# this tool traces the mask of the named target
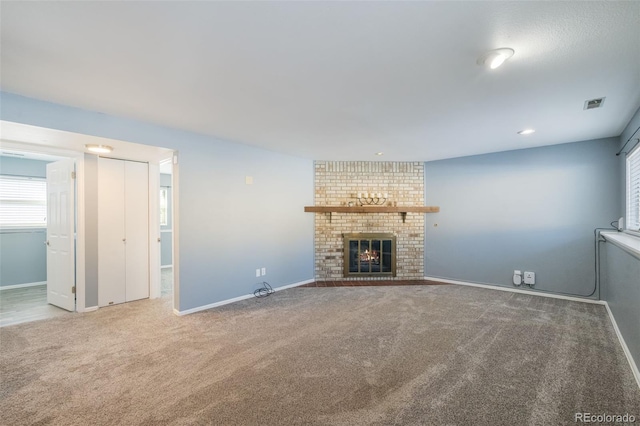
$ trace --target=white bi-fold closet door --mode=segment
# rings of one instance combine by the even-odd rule
[[[149,297],[149,200],[148,194],[149,170],[147,163],[99,158],[98,165],[98,303],[101,307],[145,298]]]

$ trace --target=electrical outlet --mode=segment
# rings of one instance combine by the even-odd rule
[[[261,276],[261,272],[260,269],[256,269],[256,277],[260,277]]]
[[[524,283],[531,286],[535,285],[535,273],[533,272],[525,271],[524,274]]]
[[[522,274],[520,270],[514,270],[513,277],[513,284],[516,286],[520,286],[522,283]]]
[[[263,276],[267,275],[266,274],[266,267],[262,267],[261,270],[262,277]]]

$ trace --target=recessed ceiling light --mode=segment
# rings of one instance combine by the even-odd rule
[[[376,153],[375,154],[375,155],[380,156],[384,155],[384,153],[382,152],[378,152]]]
[[[525,129],[517,132],[517,133],[521,135],[528,135],[536,132],[535,131],[534,129]]]
[[[113,151],[113,149],[111,146],[105,145],[89,144],[85,145],[88,151],[95,153],[105,154]]]
[[[515,54],[514,50],[510,48],[499,48],[487,52],[480,56],[477,61],[477,65],[487,66],[491,69],[495,69],[502,65],[509,58]]]

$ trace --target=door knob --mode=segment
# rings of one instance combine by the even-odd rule
[[[122,241],[125,242],[126,242],[126,238],[123,238]]]
[[[157,242],[161,243],[159,242],[161,242],[161,238],[159,236],[157,239]]]
[[[45,245],[50,246],[50,244],[49,240],[48,240],[44,242]]]

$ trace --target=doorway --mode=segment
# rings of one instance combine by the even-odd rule
[[[98,309],[98,290],[97,213],[97,156],[86,153],[86,144],[108,145],[112,147],[117,158],[149,163],[149,211],[155,213],[149,215],[150,298],[160,297],[160,227],[157,223],[159,176],[158,168],[160,160],[171,157],[175,151],[170,149],[121,141],[3,121],[0,121],[0,127],[3,138],[0,142],[3,152],[10,149],[39,154],[76,159],[77,210],[76,225],[76,266],[75,270],[76,288],[76,312],[90,312]],[[172,255],[173,286],[173,295],[177,294],[178,281],[175,277],[178,265]],[[171,213],[174,218],[177,214],[177,207],[171,207]],[[171,202],[177,203],[177,197],[172,190]],[[44,231],[41,231],[42,239],[40,247],[44,248]],[[172,237],[176,236],[176,227],[172,226]],[[177,244],[173,242],[173,252],[177,252]]]
[[[0,327],[64,315],[75,310],[75,296],[73,292],[75,283],[75,242],[74,238],[75,196],[75,187],[70,170],[74,170],[75,158],[19,150],[8,147],[4,143],[0,156],[0,249],[2,253],[0,260]],[[60,181],[55,185],[46,182],[54,170]],[[69,173],[64,176],[60,164]],[[50,213],[52,208],[59,208],[55,214]]]

